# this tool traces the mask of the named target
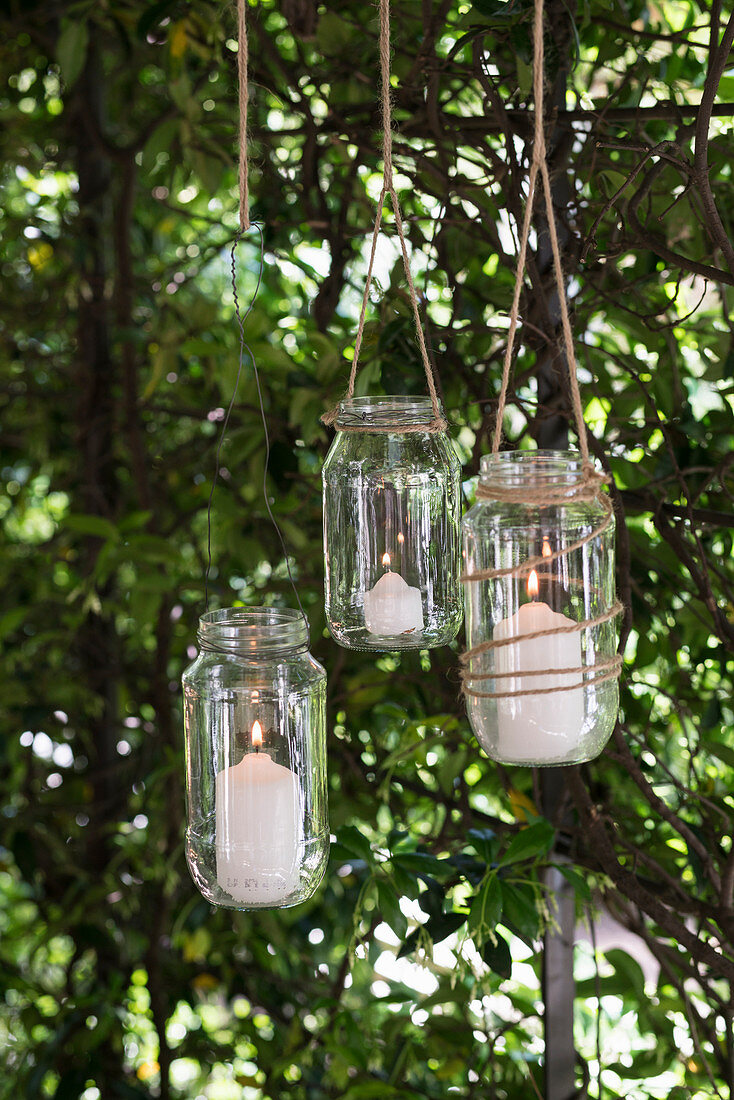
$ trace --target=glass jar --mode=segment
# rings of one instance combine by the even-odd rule
[[[325,724],[326,673],[308,652],[308,625],[299,611],[269,608],[239,608],[208,612],[199,619],[199,655],[183,674],[187,804],[186,856],[192,878],[205,898],[214,904],[239,910],[294,906],[312,896],[322,877],[330,850],[327,811]]]
[[[612,734],[618,710],[618,678],[621,659],[616,654],[617,636],[615,620],[622,607],[615,600],[614,565],[614,519],[609,497],[602,491],[600,477],[590,486],[578,454],[569,452],[517,451],[482,457],[477,502],[463,518],[463,542],[467,652],[463,655],[465,696],[470,723],[481,746],[493,760],[505,763],[541,765],[578,763],[596,757]]]
[[[430,431],[433,413],[429,397],[386,396],[353,398],[342,402],[335,422],[337,433],[323,467],[323,502],[326,615],[333,638],[345,648],[364,650],[395,650],[435,648],[453,640],[462,622],[460,574],[460,463],[445,431]]]

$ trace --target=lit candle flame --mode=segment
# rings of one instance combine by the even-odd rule
[[[404,536],[402,532],[399,532],[397,536],[397,541],[400,546],[404,543]]]
[[[537,599],[539,592],[539,583],[538,576],[535,570],[531,570],[527,583],[527,589],[528,595],[533,600]]]
[[[552,556],[552,552],[547,536],[544,536],[542,546],[542,557],[548,557]]]
[[[383,566],[389,568],[391,564],[390,554],[386,551],[382,558],[382,562]]]
[[[252,746],[259,749],[263,743],[263,732],[262,727],[259,721],[255,720],[252,727],[251,736]]]

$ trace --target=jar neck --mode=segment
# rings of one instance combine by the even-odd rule
[[[605,489],[610,479],[575,452],[535,451],[515,451],[482,457],[476,495],[478,502],[487,500],[530,507],[546,508],[568,504],[598,503],[608,515],[612,515],[611,503]]]
[[[340,402],[335,423],[336,429],[393,430],[398,433],[404,428],[419,428],[424,425],[428,431],[434,421],[434,413],[430,398],[426,396],[389,395],[351,398]]]
[[[300,612],[290,609],[248,607],[224,609],[205,613],[200,617],[197,637],[201,650],[228,653],[245,657],[254,661],[279,657],[307,651],[309,642],[308,623]]]
[[[510,451],[482,456],[480,463],[479,485],[485,488],[494,485],[507,489],[525,489],[541,492],[545,489],[568,489],[572,491],[583,484],[586,476],[581,456],[578,452],[563,451],[534,450],[530,451]]]

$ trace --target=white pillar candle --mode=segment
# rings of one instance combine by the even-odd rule
[[[302,836],[300,789],[296,775],[289,769],[273,761],[268,752],[248,752],[239,763],[218,773],[216,777],[216,843],[217,881],[228,896],[244,905],[276,905],[287,898],[298,886],[298,868]],[[255,721],[252,734],[255,746],[263,740],[260,723]]]
[[[534,601],[521,606],[516,614],[498,623],[493,634],[494,640],[519,639],[496,649],[496,668],[499,673],[517,673],[517,676],[503,676],[495,681],[495,691],[524,692],[552,688],[566,689],[539,695],[526,694],[497,699],[498,752],[503,759],[519,763],[543,763],[563,760],[576,750],[581,738],[584,721],[584,691],[581,672],[562,674],[554,669],[581,669],[581,640],[579,631],[523,639],[523,635],[573,625],[573,620],[552,610],[546,603]],[[522,676],[522,672],[544,672],[546,674]]]
[[[364,611],[366,628],[370,634],[388,636],[423,630],[424,623],[423,618],[421,593],[419,589],[411,586],[398,574],[390,571],[390,556],[386,553],[383,558],[383,563],[389,569],[364,596]]]

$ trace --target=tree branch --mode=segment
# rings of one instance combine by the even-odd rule
[[[722,252],[730,272],[734,277],[734,248],[726,232],[714,199],[710,183],[707,155],[708,151],[710,121],[719,84],[727,63],[734,39],[734,13],[731,14],[720,45],[718,43],[718,4],[714,4],[712,11],[708,69],[696,123],[695,136],[694,177],[699,191],[707,221],[707,227],[714,243]]]

